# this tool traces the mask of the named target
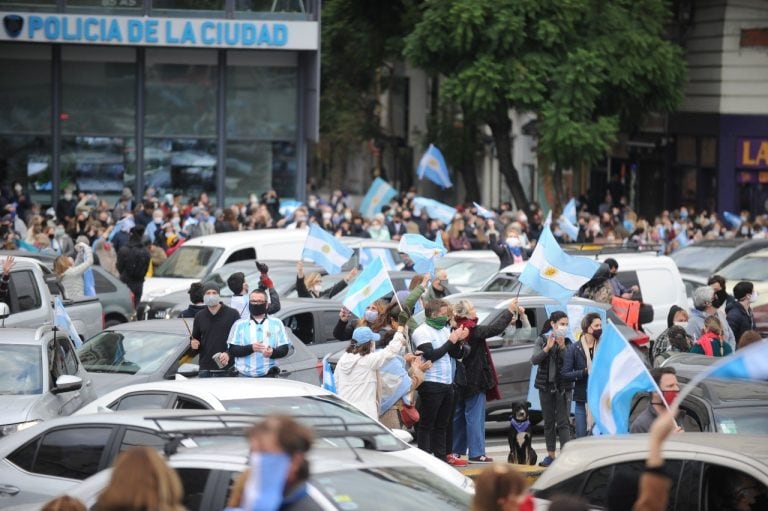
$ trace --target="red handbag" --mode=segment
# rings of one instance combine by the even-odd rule
[[[407,405],[403,404],[399,411],[400,415],[400,419],[402,423],[406,428],[410,428],[417,423],[420,419],[420,415],[418,411],[414,405]]]

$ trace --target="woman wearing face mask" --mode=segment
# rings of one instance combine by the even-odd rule
[[[297,275],[296,286],[298,296],[302,298],[326,298],[330,299],[342,291],[352,279],[356,276],[358,272],[356,268],[352,269],[345,278],[341,280],[330,288],[324,290],[322,287],[322,276],[317,272],[311,273],[305,277],[303,260],[297,263]]]
[[[383,215],[377,215],[372,221],[367,231],[371,239],[385,241],[390,241],[390,234],[388,229],[384,224],[384,219]]]
[[[367,326],[374,332],[382,335],[382,339],[379,345],[385,345],[391,338],[394,332],[391,328],[387,313],[388,303],[383,300],[377,300],[366,308],[363,315],[356,324],[349,321],[351,313],[346,307],[342,307],[339,315],[339,319],[333,331],[334,338],[341,341],[351,340],[354,329],[361,326]]]
[[[575,403],[575,426],[577,438],[585,436],[591,428],[591,422],[588,418],[586,405],[588,377],[592,367],[592,362],[602,331],[601,317],[596,313],[588,313],[581,321],[581,334],[578,342],[571,344],[566,351],[564,364],[562,370],[562,377],[564,381],[575,381],[573,395]]]
[[[685,330],[688,324],[688,312],[677,306],[673,305],[670,309],[668,316],[668,328],[658,336],[653,345],[651,355],[651,360],[653,367],[658,367],[675,352],[688,352],[694,340],[689,336]]]
[[[538,465],[546,467],[550,465],[555,458],[556,441],[559,436],[561,449],[570,438],[570,424],[569,395],[572,384],[563,380],[561,374],[567,348],[571,341],[567,338],[568,328],[568,318],[565,312],[554,311],[544,325],[542,331],[535,342],[531,359],[532,364],[538,366],[535,378],[534,386],[539,392],[541,406],[544,424],[545,439],[548,456]]]
[[[352,336],[353,341],[339,360],[336,366],[335,375],[337,394],[374,419],[379,419],[379,404],[377,398],[378,370],[389,360],[400,354],[405,342],[402,328],[398,329],[393,338],[384,349],[376,351],[375,344],[381,339],[381,335],[374,332],[368,326],[362,326],[355,329]]]

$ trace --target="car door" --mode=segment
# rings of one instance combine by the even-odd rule
[[[92,388],[91,382],[80,363],[73,345],[69,337],[57,336],[48,342],[48,357],[50,376],[50,388],[49,393],[51,397],[50,405],[56,407],[60,416],[68,416],[92,400],[96,397]],[[55,383],[58,378],[65,375],[80,377],[82,381],[82,387],[76,390],[54,394],[50,391],[55,388]]]
[[[11,452],[3,461],[0,471],[0,508],[14,505],[46,500],[55,495],[65,492],[82,480],[94,474],[108,465],[110,445],[115,432],[115,427],[111,425],[86,425],[64,426],[49,430]]]
[[[21,269],[12,272],[10,276],[8,300],[8,304],[10,309],[10,316],[4,320],[5,327],[16,326],[27,326],[53,323],[50,319],[41,318],[43,304],[41,294],[38,288],[36,279],[32,269]]]
[[[319,385],[320,381],[318,366],[319,362],[316,355],[290,332],[286,328],[286,334],[293,346],[288,356],[277,361],[280,372],[280,377],[308,383],[315,385]]]
[[[322,358],[326,355],[334,353],[341,349],[346,348],[348,341],[341,341],[335,338],[333,331],[339,319],[339,314],[340,304],[335,304],[327,309],[317,310],[313,312],[315,323],[315,343],[309,347],[317,358]]]

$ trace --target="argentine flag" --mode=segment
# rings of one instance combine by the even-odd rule
[[[82,344],[82,342],[77,331],[60,298],[61,297],[55,296],[54,319],[54,325],[67,334],[74,344],[78,349]]]
[[[575,198],[571,198],[567,204],[564,207],[562,214],[571,224],[576,225],[577,223],[577,213],[576,202]]]
[[[687,233],[687,229],[683,228],[680,232],[676,237],[675,239],[677,240],[678,244],[678,248],[682,248],[688,245],[689,241]]]
[[[429,240],[423,236],[416,234],[405,234],[401,239],[398,246],[399,252],[408,254],[414,262],[414,271],[421,274],[428,273],[434,276],[435,268],[435,259],[442,257],[447,253],[447,249],[443,245],[441,237],[437,236],[434,242]]]
[[[393,256],[392,251],[388,248],[366,247],[360,247],[358,257],[359,263],[363,268],[367,267],[371,262],[375,261],[377,257],[381,257],[384,262],[384,266],[386,270],[398,270],[398,265]]]
[[[422,157],[417,169],[417,175],[421,181],[425,177],[444,189],[450,188],[453,186],[451,182],[446,164],[442,154],[438,148],[431,144]]]
[[[536,290],[544,296],[552,298],[563,304],[567,303],[580,287],[591,279],[600,266],[598,261],[585,257],[568,255],[560,247],[554,237],[548,225],[546,225],[543,230],[535,249],[525,266],[519,278],[521,283]]]
[[[388,274],[384,268],[383,261],[379,258],[370,264],[360,273],[349,287],[342,304],[356,316],[362,318],[366,307],[378,299],[394,291],[394,289]]]
[[[362,201],[360,208],[360,213],[367,218],[371,218],[381,211],[382,207],[388,203],[393,198],[397,195],[397,191],[388,183],[384,179],[377,177],[372,184]]]
[[[728,211],[724,211],[723,216],[724,220],[729,223],[732,227],[737,229],[741,226],[742,222],[741,217],[735,214]]]
[[[628,341],[624,338],[612,322],[604,322],[603,334],[596,351],[588,381],[587,400],[589,408],[601,432],[605,434],[619,434],[628,433],[630,410],[633,396],[639,392],[655,391],[660,392],[650,373]]]
[[[351,258],[354,253],[353,249],[348,247],[332,235],[315,224],[312,224],[307,237],[301,257],[310,259],[317,264],[321,266],[330,274],[336,274],[340,272],[343,265]]]
[[[419,215],[421,209],[425,209],[429,217],[440,221],[447,225],[451,223],[457,211],[456,209],[440,202],[432,199],[417,196],[413,199],[413,203],[416,210],[420,211],[415,214]]]
[[[335,381],[332,369],[329,360],[330,354],[328,354],[323,358],[322,365],[323,369],[322,376],[322,388],[323,388],[331,392],[336,393],[336,388]]]
[[[563,214],[560,218],[558,223],[562,231],[567,234],[571,241],[575,242],[578,237],[579,228],[575,225]]]
[[[472,202],[475,207],[478,215],[485,219],[495,218],[496,217],[496,213],[483,207],[479,204],[476,202]]]

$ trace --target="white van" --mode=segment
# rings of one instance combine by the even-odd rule
[[[688,310],[688,302],[685,286],[675,262],[669,257],[650,252],[606,253],[597,255],[583,254],[583,256],[593,257],[601,261],[612,257],[618,264],[617,278],[626,287],[637,285],[640,290],[638,298],[647,304],[652,305],[654,312],[653,321],[642,326],[651,339],[654,339],[667,328],[667,315],[673,304]],[[516,289],[518,278],[526,263],[518,263],[504,268],[481,289],[485,291],[508,291]],[[522,289],[521,294],[538,294],[534,291]]]
[[[225,264],[243,260],[274,259],[300,261],[308,230],[282,230],[268,229],[231,232],[198,237],[187,241],[180,247],[159,267],[155,269],[153,277],[145,281],[141,302],[150,302],[159,297],[169,293],[188,289],[191,283],[199,281]]]

